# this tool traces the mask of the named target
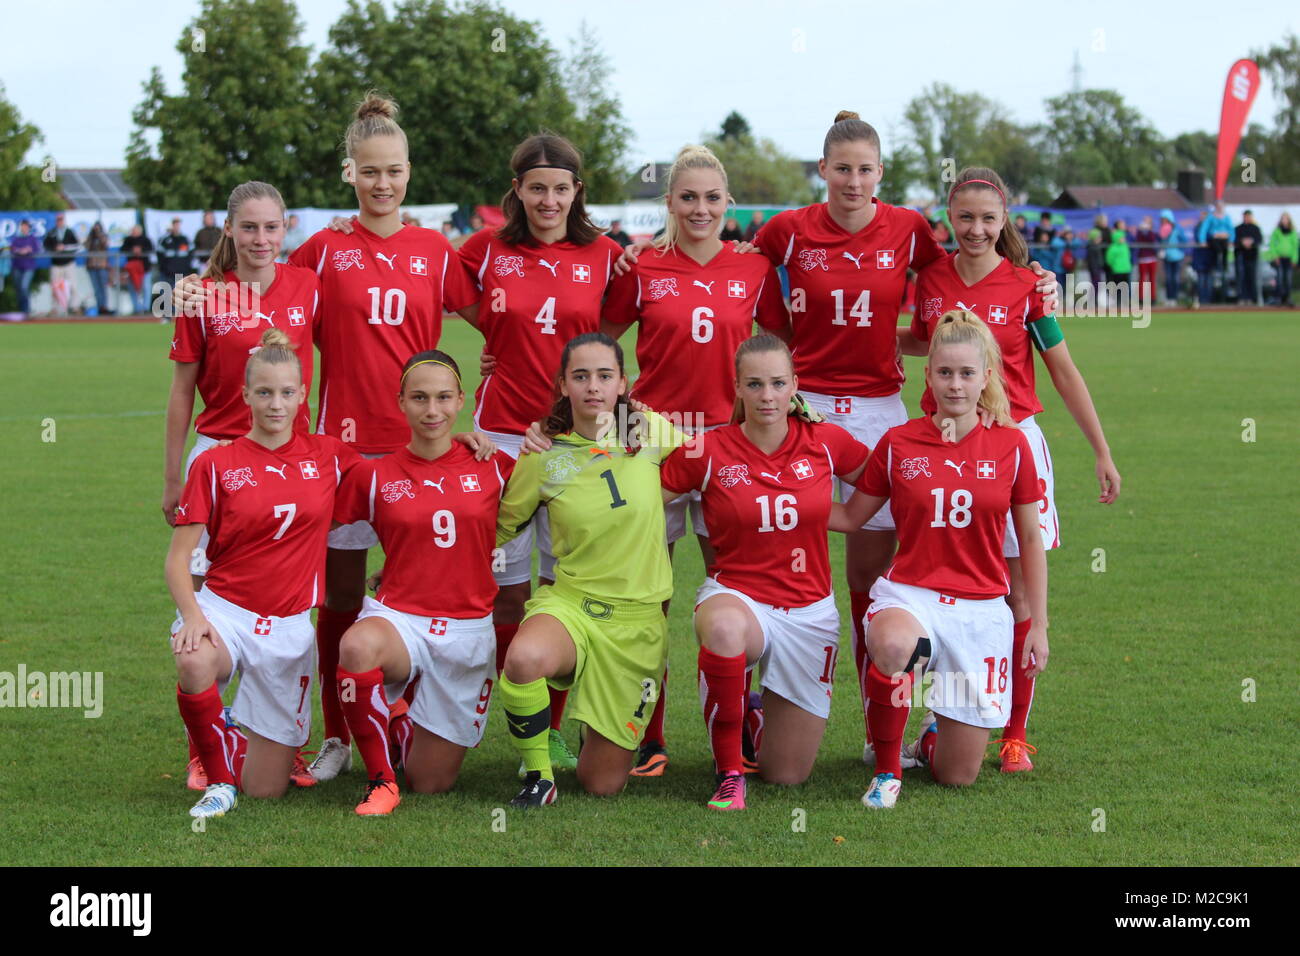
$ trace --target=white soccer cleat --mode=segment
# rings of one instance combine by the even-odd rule
[[[318,781],[332,780],[340,774],[352,770],[352,749],[350,744],[344,744],[338,737],[330,737],[324,741],[316,758],[309,767],[310,774]]]
[[[901,748],[900,757],[900,769],[911,769],[921,765],[918,759],[914,756],[912,747],[904,743]],[[863,757],[863,762],[866,766],[871,767],[876,765],[876,757],[873,745],[870,741],[864,744]]]
[[[207,787],[202,798],[188,811],[191,816],[197,818],[211,818],[220,817],[235,807],[237,803],[237,791],[234,785],[226,783],[215,783]]]
[[[887,809],[895,806],[901,789],[901,781],[891,773],[876,774],[869,788],[862,798],[863,805],[870,809]]]

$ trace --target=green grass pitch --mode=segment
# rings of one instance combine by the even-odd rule
[[[361,771],[275,802],[243,801],[233,814],[193,833],[183,781],[185,750],[166,635],[173,611],[161,574],[169,533],[160,516],[163,409],[170,376],[167,327],[138,324],[35,325],[0,328],[0,445],[4,450],[0,519],[4,581],[0,627],[0,671],[103,671],[105,700],[98,720],[68,709],[0,708],[0,863],[8,865],[370,864],[1027,864],[1200,865],[1300,863],[1299,668],[1296,655],[1297,493],[1300,455],[1293,315],[1263,313],[1157,315],[1148,329],[1120,319],[1068,319],[1069,346],[1090,383],[1124,480],[1122,497],[1110,508],[1099,506],[1090,451],[1040,369],[1044,427],[1055,457],[1064,546],[1049,558],[1052,656],[1031,718],[1031,740],[1041,747],[1033,774],[1002,777],[991,754],[977,786],[959,792],[937,787],[924,771],[908,771],[899,807],[885,814],[863,810],[862,720],[853,680],[839,536],[831,544],[845,633],[831,721],[812,780],[794,789],[752,783],[749,812],[723,815],[704,808],[713,777],[695,689],[691,598],[703,575],[697,548],[687,539],[676,552],[668,738],[673,763],[663,779],[633,780],[618,799],[588,798],[562,773],[557,806],[527,817],[498,811],[516,791],[516,761],[497,713],[452,795],[407,797],[391,819],[359,819],[351,811],[363,788]],[[442,343],[467,366],[467,386],[474,383],[478,335],[452,320]],[[907,407],[916,408],[921,361],[908,359]]]

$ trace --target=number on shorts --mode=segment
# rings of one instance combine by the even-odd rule
[[[957,489],[952,492],[950,502],[951,508],[945,521],[943,510],[944,498],[944,488],[935,488],[931,493],[935,499],[935,515],[929,526],[939,528],[950,525],[955,528],[964,528],[970,525],[973,496],[970,491],[963,489]]]
[[[454,514],[449,510],[444,509],[435,512],[432,518],[435,545],[441,548],[451,548],[456,543],[456,528]]]
[[[493,682],[490,677],[484,681],[481,691],[478,703],[475,709],[476,714],[482,715],[486,713],[492,692]]]
[[[794,495],[786,494],[777,495],[773,503],[769,506],[769,496],[758,496],[755,500],[759,504],[761,512],[761,520],[759,532],[788,531],[796,527],[798,522],[798,515],[795,505],[798,501]],[[771,511],[775,511],[775,526],[773,524]]]
[[[832,683],[838,655],[838,645],[829,645],[824,648],[825,658],[826,658],[823,672],[819,678],[819,681],[826,684]]]
[[[368,319],[368,324],[385,324],[393,326],[401,325],[404,319],[406,303],[406,295],[403,289],[395,288],[382,291],[380,287],[371,287],[366,290],[371,295],[371,313]],[[383,302],[383,313],[381,319],[380,312],[381,290]]]
[[[310,676],[305,674],[300,676],[299,682],[301,687],[300,701],[296,711],[301,714],[305,701],[305,697],[310,685]]]
[[[849,316],[857,318],[856,327],[870,327],[873,314],[870,310],[870,290],[863,290],[854,304],[849,311]],[[844,314],[844,290],[832,290],[831,294],[835,301],[835,316],[832,320],[832,324],[843,326],[848,324],[847,319]]]
[[[556,320],[554,316],[555,312],[555,297],[548,297],[536,316],[534,322],[542,326],[541,331],[542,334],[555,334]]]
[[[290,503],[288,504],[275,505],[273,508],[273,517],[284,517],[284,522],[273,537],[273,541],[281,539],[291,525],[296,513],[296,504]]]
[[[606,480],[611,494],[612,502],[610,505],[611,509],[620,507],[626,505],[627,501],[621,497],[620,493],[611,470],[607,469],[599,475]]]
[[[997,662],[998,682],[997,693],[1002,693],[1006,691],[1008,678],[1008,669],[1009,663],[1007,658],[996,659],[991,656],[983,659],[988,668],[986,689],[986,693],[991,694],[995,693],[993,685],[995,660]]]

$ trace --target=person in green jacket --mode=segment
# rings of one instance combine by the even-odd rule
[[[1124,220],[1116,220],[1110,236],[1110,243],[1105,252],[1105,260],[1110,282],[1126,282],[1130,281],[1132,269],[1132,253],[1127,241],[1127,236]]]
[[[1291,270],[1300,257],[1300,233],[1296,232],[1289,213],[1283,212],[1271,235],[1265,255],[1267,259],[1272,261],[1277,272],[1278,288],[1278,304],[1284,307],[1291,307]]]

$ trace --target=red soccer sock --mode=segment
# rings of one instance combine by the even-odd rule
[[[860,591],[850,591],[851,613],[853,628],[853,649],[855,665],[858,678],[858,687],[866,728],[866,739],[869,744],[872,739],[869,721],[866,720],[868,701],[866,686],[867,682],[867,671],[870,661],[867,650],[864,618],[871,603],[869,593]]]
[[[325,738],[337,737],[345,744],[350,743],[351,738],[340,700],[338,687],[339,647],[343,635],[356,620],[360,609],[347,612],[337,612],[323,606],[318,611],[316,638],[318,653],[318,665],[321,684],[321,697]]]
[[[192,736],[188,733],[188,727],[186,729],[187,742],[190,760],[199,757],[199,753]]]
[[[1035,678],[1028,677],[1019,666],[1028,634],[1032,624],[1032,618],[1015,623],[1012,658],[1010,669],[1012,674],[1011,687],[1011,709],[1010,718],[1003,734],[1006,738],[1025,740],[1027,720],[1032,704],[1035,687]]]
[[[188,732],[206,771],[209,785],[219,783],[236,784],[236,779],[227,740],[222,701],[215,682],[208,689],[195,694],[187,694],[177,684],[177,698],[179,710]]]
[[[550,728],[556,731],[560,730],[563,718],[563,714],[568,694],[568,690],[556,690],[548,685],[551,716]]]
[[[409,715],[409,703],[405,695],[390,706],[388,738],[390,764],[395,767],[405,766],[413,736],[413,723]]]
[[[224,732],[227,749],[230,759],[230,763],[236,786],[242,790],[242,772],[247,755],[248,741],[240,728],[236,726],[226,728]]]
[[[908,673],[898,678],[887,677],[870,662],[866,680],[868,698],[867,719],[876,754],[876,774],[890,773],[901,780],[901,747],[909,714],[912,689],[912,675]]]
[[[340,667],[337,671],[338,681],[350,680],[354,682],[355,695],[350,695],[341,704],[348,726],[366,767],[368,779],[396,780],[389,754],[389,726],[390,710],[384,691],[382,670],[377,668],[361,673],[352,672]]]
[[[519,627],[518,623],[512,624],[495,624],[494,628],[496,640],[496,665],[498,676],[502,673],[508,649]]]
[[[722,657],[701,646],[698,658],[700,677],[700,691],[706,728],[709,734],[717,771],[721,773],[742,773],[744,769],[741,736],[742,723],[745,713],[746,683],[745,656]]]
[[[920,755],[924,761],[931,769],[933,776],[934,768],[934,757],[937,741],[937,732],[926,733],[920,740],[919,745]]]
[[[664,734],[664,717],[666,709],[666,700],[668,677],[668,668],[665,664],[658,696],[653,713],[643,736],[643,744],[656,744],[660,747],[666,749]]]

